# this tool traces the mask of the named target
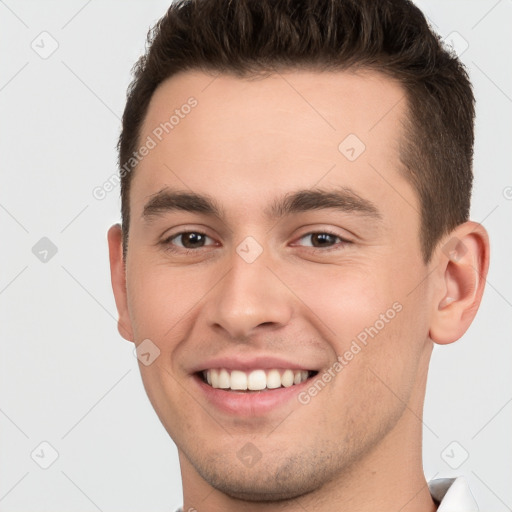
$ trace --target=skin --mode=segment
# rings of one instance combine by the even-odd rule
[[[138,165],[133,178],[130,201],[131,218],[127,259],[122,259],[120,225],[113,225],[108,232],[112,280],[122,337],[138,345],[147,337],[160,349],[160,355],[149,367],[139,363],[145,390],[162,423],[178,447],[183,484],[184,510],[241,511],[423,511],[437,510],[427,488],[421,461],[422,412],[428,366],[434,342],[443,345],[460,339],[473,320],[481,300],[490,255],[486,230],[475,222],[466,222],[441,239],[428,266],[421,256],[419,204],[415,191],[400,173],[399,145],[406,108],[402,86],[376,72],[342,72],[292,71],[252,80],[187,70],[161,84],[153,96],[141,132],[141,142],[192,95],[199,103]],[[219,411],[192,385],[190,369],[209,356],[274,354],[321,371],[328,369],[366,327],[372,326],[397,301],[403,308],[306,406],[294,400],[260,417],[234,417]],[[379,209],[381,220],[353,212],[320,209],[269,219],[263,213],[276,200],[297,190],[320,188],[329,190],[347,186]],[[209,195],[223,208],[223,216],[173,210],[146,220],[142,215],[145,203],[165,187]],[[339,143],[352,133],[365,143],[367,149],[352,163],[338,149]],[[163,243],[172,234],[198,231],[207,235],[203,245],[184,254],[181,236]],[[249,235],[264,249],[260,256],[249,265],[235,249]],[[236,453],[249,441],[261,452],[261,459],[250,468],[241,463]],[[327,246],[315,247],[315,234],[327,231],[336,235]],[[460,241],[451,258],[443,247],[455,237]]]

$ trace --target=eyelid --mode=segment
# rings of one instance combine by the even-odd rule
[[[161,241],[164,241],[182,234],[187,233],[198,233],[213,239],[214,237],[210,234],[211,230],[207,227],[199,224],[193,224],[189,225],[181,225],[172,227],[165,230],[160,237]],[[174,230],[178,230],[174,232]]]
[[[299,235],[294,235],[294,240],[298,240],[303,237],[308,235],[317,234],[328,234],[337,237],[346,242],[354,242],[353,238],[359,238],[349,230],[336,227],[328,227],[324,225],[312,224],[310,225],[304,226],[300,229],[296,231]]]
[[[332,246],[323,248],[324,247],[318,247],[306,246],[309,248],[315,250],[327,251],[331,249],[332,250],[344,245],[351,244],[354,242],[332,230],[323,228],[325,229],[320,228],[306,232],[295,238],[296,241],[298,241],[305,237],[310,236],[316,234],[326,234],[337,238],[341,241]],[[293,242],[292,246],[297,245],[296,242]]]

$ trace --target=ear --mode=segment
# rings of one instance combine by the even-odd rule
[[[111,276],[111,281],[119,317],[118,322],[118,330],[121,336],[128,341],[133,341],[133,336],[127,303],[126,279],[125,268],[125,263],[123,259],[122,242],[122,230],[120,224],[114,224],[108,231],[108,236],[109,253]]]
[[[469,221],[458,226],[449,235],[443,239],[435,253],[438,268],[435,274],[438,280],[433,303],[433,312],[430,330],[430,339],[439,344],[448,344],[460,339],[469,327],[475,316],[481,302],[488,270],[490,249],[487,231],[481,224]]]

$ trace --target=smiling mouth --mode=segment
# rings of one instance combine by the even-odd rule
[[[313,370],[271,369],[256,369],[251,371],[235,370],[231,370],[223,368],[217,368],[196,372],[196,375],[206,384],[216,389],[233,392],[244,393],[249,393],[265,391],[270,391],[284,387],[289,387],[300,384],[317,375],[319,371]]]

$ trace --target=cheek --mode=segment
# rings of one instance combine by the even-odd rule
[[[335,267],[305,268],[297,273],[294,279],[294,290],[297,295],[316,315],[318,319],[314,322],[317,326],[320,320],[330,334],[327,339],[334,339],[333,345],[340,350],[347,349],[346,343],[376,323],[379,331],[383,330],[396,316],[396,309],[392,307],[397,300],[399,295],[390,282],[384,277],[386,272],[377,272],[368,266],[364,266],[360,264],[354,264]],[[381,315],[385,315],[386,324],[381,319]]]
[[[295,292],[308,307],[302,310],[333,349],[338,359],[342,358],[343,377],[340,381],[350,380],[353,385],[360,378],[376,389],[383,386],[378,381],[378,375],[390,386],[398,390],[407,388],[414,379],[414,372],[428,336],[428,320],[424,291],[421,286],[411,293],[417,279],[384,264],[365,267],[361,264],[328,269],[320,269],[316,272],[304,271],[295,278]]]
[[[172,268],[161,264],[151,265],[142,256],[139,262],[135,257],[127,271],[127,288],[128,304],[132,325],[136,339],[148,338],[163,341],[171,337],[180,327],[180,323],[185,319],[204,294],[201,282],[191,270]]]
[[[342,440],[339,444],[347,447],[347,452],[362,449],[365,439],[376,439],[389,431],[402,415],[411,398],[417,378],[418,363],[425,337],[419,328],[418,304],[398,292],[391,282],[377,278],[358,278],[355,270],[324,282],[318,275],[314,282],[316,287],[304,286],[298,292],[305,304],[310,305],[321,321],[311,316],[314,327],[322,330],[322,334],[335,353],[331,367],[322,373],[334,373],[334,378],[316,398],[310,400],[315,413],[315,421],[322,426],[325,436]]]

